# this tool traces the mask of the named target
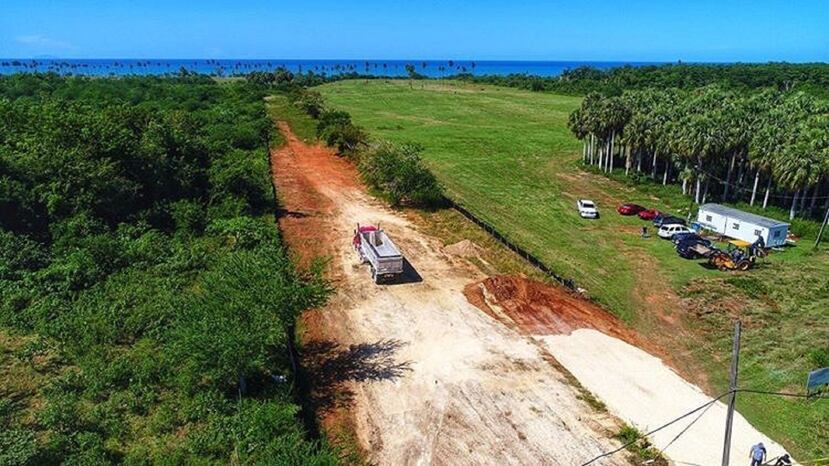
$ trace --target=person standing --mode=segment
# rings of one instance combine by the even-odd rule
[[[750,452],[751,466],[761,466],[765,460],[766,456],[766,449],[762,442],[760,442],[752,447]]]

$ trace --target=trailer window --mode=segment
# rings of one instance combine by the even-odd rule
[[[754,229],[754,235],[757,236],[762,236],[762,231],[760,229],[756,229],[755,231]]]
[[[734,223],[733,222],[732,227],[734,230],[739,230],[740,224],[738,223]]]
[[[774,232],[773,237],[775,238],[779,238],[781,236],[782,232],[781,230],[778,230]]]
[[[706,221],[711,222],[712,220],[712,216],[710,215],[706,215]]]

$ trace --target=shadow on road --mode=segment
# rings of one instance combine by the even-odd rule
[[[380,284],[387,285],[395,285],[402,284],[419,283],[423,281],[422,277],[408,260],[404,256],[403,263],[403,273],[395,278],[383,280]]]
[[[350,404],[353,398],[353,393],[344,383],[351,381],[358,382],[392,380],[402,377],[411,370],[409,361],[398,362],[395,357],[395,352],[405,344],[397,340],[386,339],[371,343],[352,345],[345,347],[330,341],[319,341],[306,344],[302,352],[305,368],[313,382],[312,400],[319,413]]]
[[[277,218],[287,217],[292,218],[305,218],[311,216],[305,212],[297,211],[293,211],[288,209],[280,208],[276,208],[276,214]]]

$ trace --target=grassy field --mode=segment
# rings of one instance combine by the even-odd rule
[[[401,142],[416,142],[425,146],[424,157],[452,197],[565,276],[572,277],[594,299],[669,350],[682,372],[713,392],[725,388],[732,318],[740,316],[745,322],[741,386],[769,390],[802,390],[807,371],[822,364],[829,356],[829,258],[826,252],[812,253],[805,244],[773,255],[748,274],[726,274],[677,257],[670,243],[656,238],[642,239],[638,231],[645,222],[616,214],[614,209],[620,202],[635,202],[685,215],[693,206],[675,187],[633,184],[587,172],[579,164],[581,145],[566,130],[567,115],[579,104],[579,98],[452,82],[342,81],[320,87],[330,107],[347,111],[375,137]],[[829,441],[825,434],[829,421],[829,403],[743,395],[737,405],[751,421],[804,458],[829,454]],[[574,202],[583,196],[596,200],[603,215],[597,222],[579,219]]]

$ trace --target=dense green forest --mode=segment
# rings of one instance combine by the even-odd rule
[[[610,95],[618,95],[627,90],[651,88],[677,88],[689,90],[713,84],[736,90],[771,88],[786,91],[799,90],[823,97],[829,97],[829,64],[822,63],[806,64],[780,63],[724,64],[687,64],[680,63],[643,66],[626,66],[602,70],[587,66],[566,70],[561,76],[543,77],[521,74],[502,76],[474,76],[470,74],[463,74],[454,77],[465,80],[537,91],[548,91],[565,94],[582,95],[592,92],[598,92]]]
[[[712,85],[688,91],[676,89],[651,89],[627,91],[618,97],[590,93],[569,119],[570,130],[584,143],[583,157],[586,163],[596,165],[607,173],[623,166],[625,174],[637,177],[650,176],[664,184],[673,181],[682,183],[683,193],[692,196],[697,204],[713,199],[761,205],[763,210],[773,204],[789,210],[789,220],[797,216],[823,218],[823,211],[829,207],[829,103],[802,92],[785,92],[769,89],[758,92],[739,92]]]
[[[297,271],[287,256],[273,222],[273,194],[267,156],[270,128],[259,87],[246,82],[218,83],[204,77],[91,79],[36,75],[0,77],[0,464],[216,463],[333,464],[337,458],[329,448],[310,439],[301,423],[293,387],[291,345],[297,313],[325,300],[329,288],[315,271]]]

